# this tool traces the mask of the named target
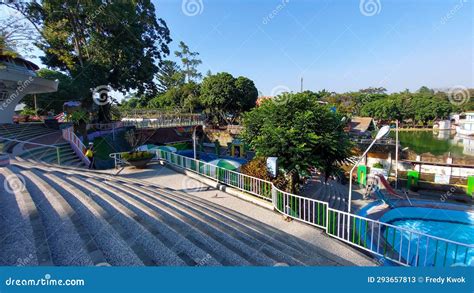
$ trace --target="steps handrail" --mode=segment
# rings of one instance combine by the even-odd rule
[[[62,135],[65,140],[68,141],[76,154],[83,162],[87,167],[90,163],[90,161],[85,154],[86,148],[84,144],[82,142],[75,134],[73,130],[73,129],[72,125],[71,127],[63,129],[62,130]]]
[[[3,140],[11,141],[20,143],[25,144],[30,144],[39,146],[43,147],[54,148],[56,149],[56,153],[58,165],[61,165],[60,152],[60,147],[54,145],[50,145],[38,143],[27,141],[15,139],[0,137],[0,142]]]

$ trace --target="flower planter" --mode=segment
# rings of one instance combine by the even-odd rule
[[[145,159],[135,160],[128,160],[127,163],[128,163],[132,166],[138,169],[142,169],[146,168],[148,164],[152,159],[153,158],[143,158]]]

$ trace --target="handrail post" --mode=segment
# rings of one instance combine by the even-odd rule
[[[60,148],[58,147],[56,147],[57,157],[58,165],[61,165],[60,154]]]

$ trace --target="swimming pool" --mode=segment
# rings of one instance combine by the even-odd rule
[[[384,232],[384,238],[400,255],[412,265],[443,266],[474,266],[474,248],[469,248],[455,243],[474,245],[474,214],[463,211],[440,209],[417,207],[400,207],[389,211],[383,215],[380,221],[402,228],[403,229],[394,229],[387,228]],[[425,236],[424,234],[446,239],[453,241],[448,242]],[[415,231],[423,234],[412,233],[409,231]],[[417,259],[414,258],[418,255]]]

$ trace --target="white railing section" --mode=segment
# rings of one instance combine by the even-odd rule
[[[68,141],[76,154],[87,167],[90,163],[90,161],[85,155],[86,149],[87,149],[83,143],[75,134],[73,130],[73,127],[69,127],[62,130],[62,137],[67,141]]]
[[[470,266],[474,265],[470,260],[474,255],[474,246],[449,240],[407,229],[364,217],[327,207],[328,203],[296,195],[280,190],[271,182],[221,168],[214,165],[177,154],[161,150],[157,150],[153,160],[158,161],[162,160],[179,167],[194,172],[223,184],[233,187],[271,202],[276,210],[289,217],[324,229],[328,235],[400,265],[417,267],[424,266],[442,266],[463,265]],[[116,167],[123,166],[128,163],[121,158],[121,153],[114,153],[109,156],[115,159]]]
[[[422,233],[375,220],[330,208],[328,208],[326,233],[333,237],[401,265],[408,266],[422,267],[431,266],[472,266],[474,264],[470,263],[470,256],[474,257],[474,245],[470,245]]]
[[[204,119],[202,115],[192,114],[184,115],[186,114],[163,114],[155,118],[131,118],[127,117],[122,119],[123,125],[126,126],[134,126],[138,128],[156,128],[171,127],[192,126],[203,125]]]

